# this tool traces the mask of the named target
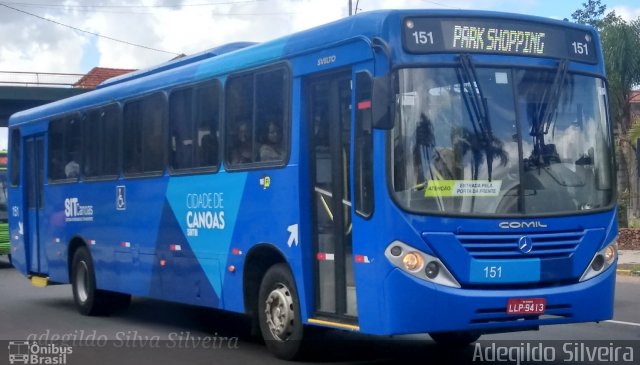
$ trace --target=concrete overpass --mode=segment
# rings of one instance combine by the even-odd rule
[[[0,127],[6,127],[9,117],[14,113],[92,90],[101,82],[112,77],[133,71],[129,69],[117,69],[96,67],[86,74],[45,73],[0,71]]]
[[[13,113],[68,97],[86,92],[88,89],[81,89],[66,87],[36,87],[14,86],[0,86],[0,127],[6,127],[9,118]]]

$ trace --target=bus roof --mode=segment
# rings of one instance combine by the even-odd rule
[[[105,81],[96,90],[17,113],[10,117],[9,126],[45,119],[83,108],[96,107],[125,98],[167,88],[167,86],[193,82],[209,77],[242,70],[317,50],[351,39],[360,37],[368,39],[389,34],[393,27],[400,27],[403,16],[466,17],[489,18],[500,20],[505,19],[574,28],[593,33],[597,37],[595,30],[591,27],[569,22],[527,15],[487,11],[465,10],[419,9],[421,10],[383,10],[366,12],[259,44],[241,42],[224,45],[187,57],[165,63]]]

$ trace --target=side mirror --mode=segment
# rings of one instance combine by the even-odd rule
[[[372,92],[372,111],[373,127],[377,129],[383,129],[388,130],[393,128],[394,124],[394,103],[391,83],[390,76],[386,75],[384,76],[374,78]]]

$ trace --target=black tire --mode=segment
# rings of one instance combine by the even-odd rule
[[[304,327],[301,320],[298,294],[293,277],[288,267],[281,263],[275,265],[268,269],[260,285],[258,300],[258,315],[261,334],[269,351],[277,357],[284,360],[292,360],[302,356]]]
[[[72,264],[71,282],[75,304],[77,309],[81,314],[89,316],[106,315],[127,307],[131,299],[130,295],[100,290],[96,288],[95,272],[91,255],[86,247],[81,247],[74,253]]]
[[[455,332],[445,332],[429,333],[430,337],[437,343],[442,345],[456,347],[464,347],[470,344],[476,342],[480,338],[481,334],[475,332],[465,331],[459,331]]]

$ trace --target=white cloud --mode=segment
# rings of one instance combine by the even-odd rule
[[[348,14],[348,0],[214,0],[225,5],[209,6],[187,6],[191,4],[202,4],[210,1],[182,0],[181,5],[169,8],[149,7],[168,3],[168,0],[139,0],[135,1],[109,0],[94,3],[104,5],[126,5],[130,7],[107,8],[103,7],[89,8],[78,6],[84,3],[77,0],[66,0],[67,8],[56,6],[15,6],[22,10],[95,33],[166,51],[189,54],[201,51],[221,44],[238,41],[264,41],[339,19]],[[125,68],[142,68],[170,60],[174,55],[136,47],[83,33],[35,18],[0,6],[0,39],[4,39],[0,47],[0,70],[12,70],[47,72],[84,72],[94,66]],[[387,8],[493,8],[506,1],[502,0],[475,1],[471,0],[440,1],[408,0],[387,1],[379,0],[361,0],[358,9],[365,11]],[[97,47],[98,65],[82,65],[82,59],[87,57],[85,52],[95,52]],[[148,7],[134,7],[141,4]],[[523,0],[524,4],[533,0]]]
[[[78,0],[65,0],[66,8],[52,5],[34,6],[14,5],[22,10],[95,33],[170,52],[191,54],[226,43],[240,41],[264,41],[339,19],[348,14],[348,0],[93,0],[91,4],[117,5],[122,7],[77,7],[88,3]],[[123,68],[143,68],[167,61],[175,55],[136,47],[83,33],[35,18],[0,6],[0,70],[50,72],[85,72],[95,66]],[[359,0],[360,12],[388,8],[430,8],[491,10],[530,13],[547,9],[552,13],[562,13],[548,1],[532,0],[507,1],[501,0]],[[629,19],[640,15],[639,9],[614,7],[617,13]],[[187,6],[214,2],[224,3],[216,6]],[[178,4],[170,8],[156,6],[163,4]],[[42,4],[42,0],[22,0],[35,3]],[[141,4],[148,7],[133,7]]]
[[[629,21],[634,20],[640,18],[640,8],[634,8],[626,6],[616,6],[609,9],[615,11],[616,15],[621,16],[624,20]]]

